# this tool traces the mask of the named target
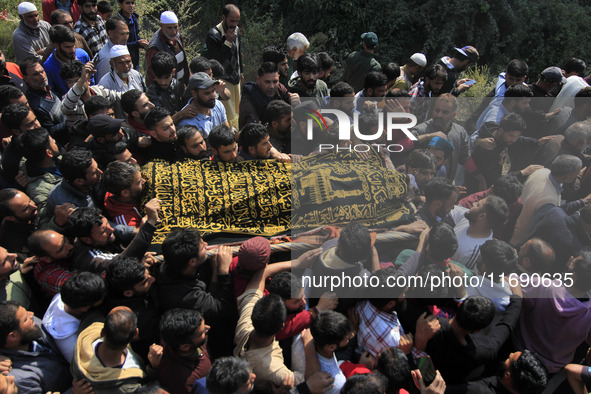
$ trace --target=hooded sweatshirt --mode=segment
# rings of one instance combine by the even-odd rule
[[[61,353],[68,362],[71,362],[74,353],[80,320],[69,314],[65,310],[65,306],[61,298],[61,294],[57,293],[53,298],[43,318],[43,326],[48,333],[52,336]]]

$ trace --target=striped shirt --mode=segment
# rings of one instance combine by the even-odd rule
[[[74,31],[82,36],[86,41],[92,52],[93,53],[89,55],[92,57],[99,52],[102,47],[107,43],[108,39],[106,31],[105,24],[101,17],[97,15],[96,23],[94,27],[89,24],[81,18],[75,23],[74,27]]]

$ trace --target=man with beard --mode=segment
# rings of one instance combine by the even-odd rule
[[[302,97],[313,97],[320,108],[324,102],[324,98],[329,95],[328,88],[325,82],[318,78],[320,67],[319,63],[315,56],[311,54],[304,54],[297,59],[297,68],[298,76],[290,80],[288,84],[288,89],[291,93],[295,93]]]
[[[262,124],[250,123],[241,129],[239,140],[239,145],[241,148],[238,161],[253,160],[264,160],[272,158],[272,149],[273,149],[267,129]]]
[[[448,214],[454,207],[456,203],[458,195],[457,190],[450,180],[443,178],[434,178],[425,186],[424,190],[426,202],[418,212],[419,218],[425,222],[429,227],[433,227],[437,222],[442,221],[452,226],[456,225]]]
[[[177,141],[185,155],[185,157],[196,160],[205,160],[208,158],[207,145],[199,129],[193,126],[182,126],[177,131]]]
[[[291,137],[292,115],[291,106],[287,103],[281,100],[274,100],[269,103],[264,112],[263,123],[267,125],[267,130],[270,137],[270,143],[280,152],[287,154],[291,154]]]
[[[142,217],[140,214],[140,201],[142,194],[145,181],[141,174],[139,166],[118,161],[113,161],[107,167],[104,174],[105,187],[107,191],[105,198],[105,209],[110,220],[115,223],[140,228],[142,221]]]
[[[523,154],[526,150],[528,146],[537,146],[544,143],[547,140],[539,140],[521,135],[526,127],[525,123],[522,117],[515,113],[509,113],[500,121],[500,125],[490,124],[486,124],[480,129],[481,138],[486,138],[494,140],[494,147],[491,149],[487,149],[478,144],[474,149],[471,160],[476,166],[475,172],[471,173],[467,183],[470,189],[480,191],[485,190],[493,184],[500,176],[505,175],[511,170],[511,158],[515,155]],[[483,176],[485,183],[484,185],[478,183],[474,176],[479,174]],[[522,175],[529,175],[524,168]]]
[[[454,229],[458,240],[459,248],[451,259],[460,263],[469,269],[476,270],[476,263],[480,254],[480,246],[488,240],[493,238],[492,229],[503,224],[506,220],[508,215],[508,207],[504,200],[497,196],[490,195],[477,202],[469,209],[457,206],[450,211],[450,215],[455,224]]]
[[[28,283],[24,278],[24,275],[31,271],[37,261],[33,258],[29,258],[24,261],[22,265],[17,260],[17,254],[8,252],[5,248],[0,247],[0,301],[16,301],[20,304],[29,307],[31,304],[31,297],[32,291]]]
[[[110,51],[110,57],[111,71],[102,77],[98,83],[107,89],[118,92],[126,92],[130,90],[135,89],[145,92],[146,88],[142,75],[139,72],[132,68],[132,63],[130,54],[126,45],[114,45]]]
[[[498,106],[491,108],[487,111],[486,116],[481,117],[476,125],[478,132],[472,136],[472,141],[476,138],[481,138],[478,133],[484,124],[489,123],[499,124],[502,118],[506,115],[513,112],[522,115],[529,109],[530,102],[533,94],[528,86],[523,84],[518,84],[508,88],[505,93],[504,97]]]
[[[28,58],[19,65],[25,82],[28,88],[26,95],[29,105],[37,117],[42,127],[46,128],[53,137],[60,141],[67,138],[67,127],[65,117],[61,111],[61,101],[57,95],[51,91],[45,71],[37,58]]]
[[[72,15],[66,11],[61,9],[55,9],[51,14],[51,18],[50,22],[52,26],[59,25],[64,26],[73,31],[74,29],[74,21]],[[89,56],[92,52],[85,39],[78,33],[74,32],[76,43],[76,48],[82,48]]]
[[[29,57],[36,57],[40,60],[46,48],[50,43],[49,31],[51,26],[48,22],[40,20],[38,11],[35,5],[29,2],[21,2],[18,6],[18,11],[20,22],[13,34],[13,46],[16,62],[19,63]]]
[[[322,311],[335,309],[339,299],[332,293],[326,293],[321,296],[316,306],[307,310],[305,308],[307,302],[301,282],[299,278],[290,272],[282,272],[273,276],[268,286],[268,290],[270,294],[275,294],[281,297],[285,305],[287,313],[285,324],[281,330],[276,335],[277,340],[281,341],[295,336],[305,329],[309,327],[313,319]],[[293,297],[295,289],[301,289],[297,297]]]
[[[94,272],[101,274],[106,271],[112,260],[116,257],[134,257],[142,260],[151,242],[155,229],[156,224],[159,220],[158,213],[160,209],[160,200],[152,199],[144,206],[147,216],[147,220],[140,228],[127,248],[123,249],[107,219],[102,215],[98,209],[89,207],[76,209],[69,217],[68,221],[72,236],[77,237],[74,246],[72,261],[73,269]]]
[[[270,46],[265,48],[263,52],[262,59],[263,62],[271,62],[276,64],[278,69],[279,76],[280,82],[283,86],[287,85],[289,79],[288,72],[289,68],[287,52],[274,46]]]
[[[223,9],[222,20],[219,24],[208,31],[206,39],[206,49],[204,56],[209,59],[213,59],[218,61],[222,64],[224,71],[220,78],[226,82],[226,87],[231,91],[231,99],[224,102],[229,121],[234,125],[239,110],[241,94],[241,85],[244,81],[244,65],[242,53],[242,35],[238,25],[240,21],[240,11],[236,5],[232,4],[226,4]]]
[[[67,82],[59,76],[61,66],[66,63],[76,59],[80,61],[84,64],[90,61],[88,54],[83,49],[75,48],[75,37],[73,31],[64,26],[58,25],[51,28],[50,33],[51,42],[55,48],[53,52],[48,58],[43,65],[47,75],[49,84],[58,97],[62,97],[68,90]]]
[[[454,96],[457,96],[470,88],[473,85],[465,85],[468,79],[465,79],[457,81],[457,77],[459,74],[478,61],[479,55],[478,51],[472,46],[465,46],[461,48],[454,48],[453,53],[451,57],[447,56],[442,57],[437,63],[445,67],[447,78],[441,90],[441,93],[450,93]]]
[[[2,110],[2,123],[10,130],[12,135],[8,144],[4,149],[1,160],[2,166],[2,174],[4,179],[11,184],[16,185],[15,178],[18,173],[20,164],[23,154],[23,150],[20,143],[20,137],[26,130],[35,130],[40,128],[40,124],[34,112],[27,104],[19,103],[9,105]]]
[[[115,45],[127,45],[127,40],[129,36],[129,29],[124,19],[120,16],[116,16],[106,21],[105,26],[108,38],[107,42],[98,53],[98,58],[94,60],[96,70],[95,77],[98,82],[104,75],[109,73],[111,67],[110,64],[110,50]]]
[[[196,117],[181,120],[178,124],[180,126],[191,125],[196,127],[201,131],[204,138],[207,138],[210,132],[214,127],[222,125],[230,127],[226,115],[226,111],[222,103],[216,99],[216,87],[220,82],[214,80],[202,71],[191,76],[187,90],[191,92],[192,97],[186,106],[193,106],[197,113]]]
[[[71,377],[68,363],[63,360],[57,349],[53,349],[46,335],[39,326],[40,322],[33,314],[14,301],[0,302],[0,355],[12,359],[12,367],[8,375],[13,376],[19,391],[26,392],[40,391],[45,392],[63,392],[71,386]]]
[[[60,292],[62,285],[74,274],[71,265],[71,259],[73,252],[73,246],[69,240],[64,235],[52,230],[37,230],[28,238],[28,245],[30,254],[36,257],[38,261],[34,268],[34,276],[44,294],[51,298],[56,294]]]
[[[238,155],[238,144],[237,144],[234,132],[228,126],[222,125],[216,127],[212,130],[208,139],[213,155],[212,160],[230,163],[235,163]]]
[[[460,385],[447,385],[445,393],[453,394],[492,394],[515,393],[542,393],[547,386],[549,378],[547,370],[536,354],[528,350],[510,353],[507,359],[502,362],[498,375],[485,378],[480,380],[468,382]],[[570,372],[567,365],[567,374]],[[571,367],[576,364],[570,364]]]
[[[89,56],[93,56],[97,54],[107,42],[108,38],[105,27],[105,23],[101,17],[97,13],[97,0],[76,0],[80,6],[82,10],[81,18],[74,24],[74,31],[82,36],[86,41],[92,52]]]
[[[57,162],[60,155],[61,155],[60,148],[55,141],[45,129],[41,128],[27,131],[23,133],[20,139],[23,155],[26,159],[23,172],[27,178],[28,182],[26,189],[27,193],[39,208],[42,211],[52,188],[61,181],[62,176],[57,167]]]
[[[151,350],[152,354],[160,353],[159,360],[155,362],[151,362],[152,366],[158,370],[158,379],[164,389],[174,393],[190,393],[195,381],[206,376],[211,367],[211,363],[207,347],[208,332],[210,328],[205,322],[200,312],[195,310],[175,308],[168,311],[163,315],[160,325],[160,334],[165,346],[153,345]]]
[[[155,280],[143,262],[136,258],[131,257],[117,258],[112,261],[107,271],[105,278],[106,285],[109,290],[101,309],[106,313],[116,306],[125,306],[131,309],[137,314],[139,335],[132,345],[133,349],[145,360],[148,355],[150,346],[158,341],[158,327],[160,320],[160,314],[153,302],[150,292]]]
[[[160,17],[160,28],[152,36],[146,50],[146,84],[151,85],[154,79],[154,73],[152,69],[151,62],[152,57],[158,52],[162,51],[170,54],[176,58],[176,71],[175,78],[184,85],[188,85],[190,74],[187,57],[184,47],[184,40],[179,31],[178,17],[171,11],[163,11]]]
[[[388,81],[386,75],[381,72],[373,71],[366,74],[364,81],[364,88],[355,95],[355,107],[358,112],[375,111],[388,91],[387,86]]]
[[[178,160],[181,154],[177,141],[177,137],[176,128],[169,111],[162,107],[155,107],[148,113],[144,119],[145,126],[149,131],[151,139],[151,143],[147,148],[142,150],[142,154],[146,162],[156,159],[162,159],[170,162],[174,162]]]
[[[469,141],[469,137],[464,127],[454,121],[456,115],[457,105],[457,99],[447,92],[434,100],[431,119],[416,126],[412,129],[413,134],[419,139],[417,143],[419,147],[425,147],[433,137],[442,137],[449,141],[454,147],[452,154],[446,166],[446,177],[451,180],[455,180],[458,164],[464,164],[470,158]]]
[[[15,253],[22,253],[26,251],[26,240],[35,229],[37,220],[38,209],[32,199],[24,193],[16,189],[9,188],[0,190],[0,215],[3,219],[0,228],[0,245]]]
[[[121,106],[127,115],[127,124],[139,133],[149,135],[149,131],[144,122],[146,116],[155,106],[150,100],[144,92],[134,89],[124,93],[121,97]]]
[[[409,92],[411,99],[411,111],[417,118],[417,122],[422,122],[427,119],[432,102],[431,102],[430,98],[439,96],[441,89],[445,82],[447,77],[447,74],[444,67],[439,64],[435,64],[426,68],[424,72],[424,77],[420,78],[418,82],[412,86]]]
[[[241,130],[247,123],[260,123],[264,110],[272,100],[282,100],[289,104],[292,94],[288,93],[286,88],[279,82],[279,77],[278,68],[275,63],[265,62],[258,68],[256,82],[247,82],[244,87],[240,104],[240,108],[239,125]]]
[[[101,170],[104,170],[108,164],[116,160],[114,152],[114,145],[121,141],[125,142],[128,148],[136,152],[140,140],[143,143],[150,140],[148,136],[139,137],[137,130],[122,127],[123,119],[114,119],[111,115],[99,114],[91,118],[87,125],[88,132],[92,135],[92,139],[86,143],[86,147],[91,150]]]

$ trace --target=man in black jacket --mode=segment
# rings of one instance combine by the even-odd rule
[[[207,284],[203,279],[203,263],[207,260],[206,245],[197,229],[181,229],[168,235],[161,246],[165,262],[162,266],[156,284],[160,308],[163,311],[174,308],[184,308],[197,310],[202,313],[204,318],[212,328],[210,338],[212,352],[216,350],[216,356],[230,354],[233,347],[232,341],[227,338],[233,338],[235,325],[237,318],[237,310],[229,270],[232,258],[231,247],[221,246],[217,254],[212,257],[212,272]]]
[[[217,25],[209,30],[206,39],[206,46],[205,57],[209,59],[214,59],[220,62],[224,69],[224,74],[222,77],[231,93],[231,99],[223,102],[226,109],[228,121],[231,122],[238,116],[241,93],[240,85],[243,79],[244,66],[241,48],[241,33],[238,25],[240,21],[240,10],[233,4],[228,4],[223,7],[222,21]]]

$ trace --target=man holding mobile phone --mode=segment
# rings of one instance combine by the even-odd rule
[[[470,88],[475,82],[474,80],[465,79],[457,80],[457,76],[478,61],[479,55],[477,49],[472,46],[465,46],[461,48],[454,48],[452,55],[442,57],[437,63],[443,66],[447,73],[447,78],[440,92],[442,93],[450,93],[457,96]]]

